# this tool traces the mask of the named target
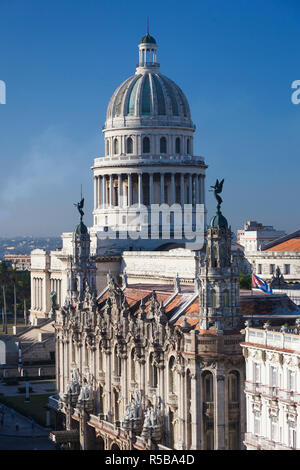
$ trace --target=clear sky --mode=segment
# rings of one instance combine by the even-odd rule
[[[300,228],[299,212],[300,162],[300,106],[291,103],[291,83],[300,78],[299,46],[300,0],[209,0],[171,1],[39,0],[0,0],[0,79],[7,83],[7,105],[0,105],[0,236],[33,235],[58,235],[64,231],[72,231],[77,220],[77,212],[72,203],[79,200],[81,182],[86,200],[86,223],[92,224],[93,184],[91,167],[94,157],[103,155],[104,150],[102,128],[109,99],[117,86],[134,72],[138,57],[137,46],[146,29],[146,17],[150,16],[150,31],[159,45],[158,57],[162,73],[174,80],[183,90],[189,101],[195,126],[195,154],[204,156],[208,165],[206,188],[215,183],[216,178],[225,178],[223,211],[235,231],[247,220],[256,220],[289,232]],[[209,215],[213,215],[215,204],[212,193],[206,191]]]

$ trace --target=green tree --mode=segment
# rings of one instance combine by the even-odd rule
[[[251,290],[252,288],[252,279],[251,275],[243,274],[241,271],[239,276],[240,278],[240,289]]]

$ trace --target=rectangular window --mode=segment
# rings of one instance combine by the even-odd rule
[[[271,417],[271,440],[275,442],[277,442],[278,438],[277,437],[277,429],[278,427],[276,419],[273,417]]]
[[[288,370],[288,391],[295,391],[295,372],[290,370]]]
[[[270,274],[274,274],[275,270],[275,264],[270,264]]]
[[[290,425],[289,426],[289,447],[294,448],[296,448],[296,432],[295,428]]]
[[[290,274],[290,265],[289,264],[285,264],[284,267],[284,274]]]
[[[260,381],[260,366],[256,363],[254,363],[253,376],[253,380],[255,383],[259,383]]]
[[[276,367],[273,367],[273,365],[270,369],[270,386],[272,387],[276,387],[277,385],[277,372]]]
[[[260,435],[260,417],[257,415],[255,415],[254,418],[254,434],[256,435]]]
[[[260,264],[258,264],[257,274],[258,272],[258,274],[262,274],[262,265]]]

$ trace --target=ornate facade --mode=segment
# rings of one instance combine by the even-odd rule
[[[290,328],[284,326],[275,328],[266,323],[264,328],[254,328],[247,324],[245,341],[242,345],[246,363],[246,378],[245,387],[247,407],[247,431],[245,437],[245,444],[248,450],[292,450],[300,448],[300,423],[299,419],[300,395],[300,375],[299,370],[300,349],[299,320],[296,320],[296,327]]]
[[[244,428],[244,363],[240,345],[242,338],[240,331],[239,294],[237,287],[238,271],[232,262],[230,246],[231,232],[224,217],[215,216],[207,233],[207,249],[201,275],[195,281],[194,286],[181,286],[178,276],[174,281],[174,285],[128,284],[127,274],[123,275],[123,284],[118,286],[110,273],[107,277],[107,286],[97,298],[86,289],[77,292],[67,304],[57,311],[55,320],[58,395],[57,408],[64,417],[65,431],[52,431],[53,440],[67,447],[75,446],[85,449],[238,449],[242,446]]]

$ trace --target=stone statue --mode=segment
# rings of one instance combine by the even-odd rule
[[[214,191],[214,195],[218,203],[217,207],[217,211],[220,212],[221,203],[223,202],[222,198],[219,195],[222,191],[224,180],[223,178],[221,182],[219,182],[218,178],[214,186],[210,186]]]
[[[81,198],[81,201],[77,203],[74,203],[74,206],[77,207],[78,211],[80,213],[80,217],[81,221],[84,214],[83,210],[84,204],[84,198]]]
[[[51,308],[52,310],[56,308],[57,304],[56,302],[57,296],[56,292],[54,291],[53,290],[50,294],[50,302]]]

